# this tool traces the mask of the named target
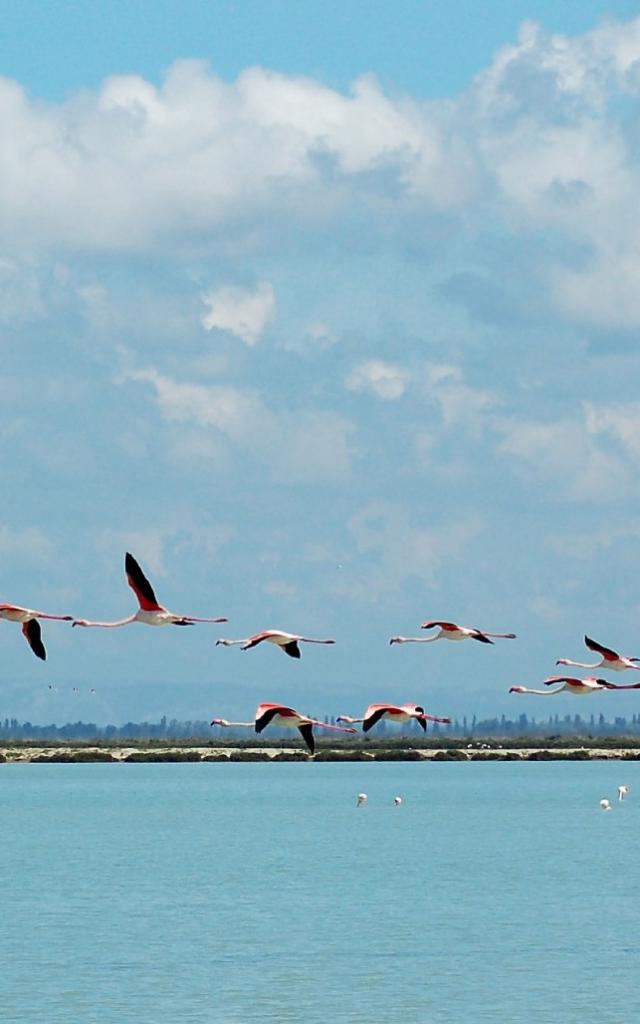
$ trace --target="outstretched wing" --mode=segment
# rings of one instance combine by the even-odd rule
[[[607,648],[585,635],[584,642],[589,649],[601,654],[606,660],[617,661],[619,656],[616,652],[608,648]]]
[[[280,645],[287,655],[294,658],[299,659],[301,655],[299,647],[298,642],[294,640],[286,644]]]
[[[311,754],[314,754],[315,750],[315,743],[313,731],[313,727],[311,723],[307,723],[298,726],[298,729]]]
[[[494,642],[491,639],[479,630],[474,630],[470,634],[471,638],[480,642],[491,644]]]
[[[574,685],[584,685],[583,680],[578,677],[556,676],[546,677],[544,681],[544,685],[551,685],[557,683],[566,683]]]
[[[125,569],[128,583],[135,593],[141,608],[146,611],[156,611],[163,610],[157,599],[152,587],[135,558],[127,551],[125,558]]]
[[[35,619],[30,619],[22,625],[22,632],[35,655],[42,660],[46,660],[46,653],[45,648],[41,639],[41,628],[39,622]]]
[[[266,728],[276,715],[280,714],[283,710],[287,710],[278,705],[260,705],[256,713],[255,726],[256,733],[260,733]]]
[[[368,732],[377,722],[379,722],[386,713],[391,710],[396,710],[401,711],[402,709],[398,708],[396,709],[390,705],[380,704],[382,705],[370,705],[365,714],[362,727],[364,732]]]

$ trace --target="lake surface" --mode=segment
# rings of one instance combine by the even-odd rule
[[[639,1018],[640,762],[507,763],[4,765],[0,768],[1,845],[0,1018],[4,1024],[252,1024],[256,1022],[428,1024],[619,1024]],[[627,801],[618,805],[615,791],[621,782],[632,787]],[[370,796],[365,808],[354,806],[359,790]],[[609,797],[613,811],[602,813],[600,798]],[[396,793],[405,799],[401,807],[392,806]]]

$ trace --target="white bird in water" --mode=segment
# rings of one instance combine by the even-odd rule
[[[335,639],[321,639],[311,638],[278,630],[269,629],[243,639],[218,639],[215,645],[231,646],[240,645],[242,650],[248,650],[266,641],[276,645],[291,657],[299,659],[301,655],[298,643],[335,644]]]
[[[8,604],[0,604],[0,618],[8,621],[22,623],[22,632],[33,652],[39,659],[46,660],[46,651],[41,638],[41,629],[38,619],[47,619],[65,621],[73,621],[73,615],[56,615]]]
[[[604,811],[611,811],[612,809],[611,805],[608,799],[601,799],[599,803],[600,808]]]
[[[617,790],[618,794],[618,801],[624,801],[629,793],[629,787],[626,785],[620,785]]]
[[[552,676],[544,680],[544,684],[548,686],[558,683],[563,684],[552,690],[539,690],[527,688],[523,686],[512,686],[508,693],[528,694],[548,696],[554,696],[565,691],[574,695],[580,696],[592,694],[604,690],[621,690],[640,689],[640,684],[614,684],[602,678],[588,677],[582,679],[573,677]]]
[[[125,571],[129,585],[136,595],[139,605],[138,611],[133,615],[121,620],[103,622],[84,619],[74,619],[72,625],[83,627],[95,627],[112,628],[124,626],[137,622],[155,626],[161,626],[170,624],[184,626],[200,622],[222,623],[228,620],[222,617],[212,618],[200,618],[189,615],[181,615],[171,612],[159,603],[152,587],[135,558],[127,552],[125,558]]]
[[[401,806],[403,802],[402,797],[398,796],[394,796],[394,805],[397,807]]]
[[[444,724],[450,724],[451,720],[447,718],[440,718],[427,714],[422,706],[415,704],[392,705],[388,704],[371,704],[367,708],[362,718],[355,718],[347,715],[337,716],[335,721],[346,722],[350,724],[362,723],[363,732],[367,732],[378,722],[384,718],[397,722],[406,722],[415,719],[426,733],[427,721],[431,721]]]
[[[430,629],[438,627],[438,633],[428,637],[410,637],[396,636],[389,639],[389,644],[418,643],[427,643],[442,639],[453,641],[459,641],[470,639],[489,644],[493,643],[492,637],[499,638],[515,639],[516,635],[511,633],[505,634],[483,631],[475,628],[462,626],[454,623],[434,620],[425,622],[421,625],[420,629]]]
[[[268,725],[273,724],[278,727],[297,728],[312,755],[315,750],[315,745],[313,731],[314,726],[326,729],[354,734],[357,730],[328,724],[301,714],[293,709],[279,704],[263,703],[257,707],[254,722],[231,722],[224,719],[216,718],[211,721],[210,726],[254,728],[256,733],[261,733]]]
[[[366,793],[359,793],[357,796],[356,806],[359,807],[363,806],[367,803],[368,797]]]
[[[555,664],[592,668],[605,668],[617,671],[622,671],[630,669],[640,671],[640,658],[619,655],[618,653],[598,643],[594,640],[585,635],[584,642],[589,649],[601,654],[601,660],[595,663],[583,663],[567,659],[558,659]]]

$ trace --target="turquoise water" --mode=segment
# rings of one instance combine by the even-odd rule
[[[1,845],[0,1020],[14,1024],[248,1024],[252,1022],[477,1024],[486,1021],[519,1024],[618,1024],[638,1018],[639,923],[640,763],[505,763],[14,765],[0,767]],[[630,797],[621,805],[614,799],[620,782],[631,785]],[[368,792],[368,806],[356,809],[357,792]],[[603,814],[597,802],[607,796],[614,810]],[[392,806],[396,793],[405,798],[401,808]]]

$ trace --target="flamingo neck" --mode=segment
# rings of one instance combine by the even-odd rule
[[[577,666],[577,667],[596,668],[601,666],[603,662],[593,663],[583,663],[575,661],[568,659],[558,659],[557,664]]]
[[[121,627],[134,622],[137,620],[135,615],[124,619],[115,621],[107,622],[95,621],[80,619],[73,619],[72,626],[90,627],[111,628]]]
[[[347,727],[325,723],[317,720],[311,720],[311,724],[318,727],[330,730],[337,731],[354,734],[357,730]]]

